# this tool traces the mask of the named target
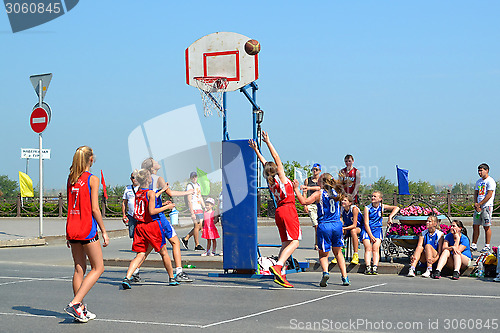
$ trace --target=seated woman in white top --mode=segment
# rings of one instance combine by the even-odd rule
[[[441,253],[444,239],[444,233],[438,229],[438,220],[436,216],[428,216],[426,223],[427,229],[423,231],[419,237],[416,249],[410,259],[410,263],[411,267],[407,276],[411,277],[415,277],[415,271],[416,265],[420,262],[427,265],[427,270],[421,276],[427,278],[431,276],[433,264],[437,262]]]

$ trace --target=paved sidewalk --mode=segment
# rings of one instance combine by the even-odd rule
[[[0,247],[4,247],[8,245],[13,246],[20,246],[24,243],[26,245],[30,245],[29,240],[35,240],[40,238],[40,225],[38,216],[31,218],[0,218]],[[64,238],[65,230],[66,218],[46,218],[43,219],[42,231],[42,238],[48,239],[49,245],[55,237],[60,237]],[[108,218],[104,220],[106,228],[111,237],[122,237],[127,235],[127,230],[121,219],[117,218]],[[179,224],[174,226],[176,229],[183,228],[187,228],[191,227],[191,219],[182,216],[179,220]],[[266,218],[259,218],[258,223],[259,226],[274,226],[274,219]],[[466,218],[459,218],[469,230],[469,238],[472,234],[472,218],[464,217]],[[300,221],[302,228],[310,227],[311,223],[308,217],[301,217]],[[493,230],[500,226],[500,218],[493,218]],[[42,242],[39,240],[32,245],[37,245]],[[12,242],[9,244],[5,243],[8,241]]]

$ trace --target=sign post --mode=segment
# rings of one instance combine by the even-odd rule
[[[40,209],[39,232],[39,238],[43,238],[43,158],[39,158],[39,184],[40,189],[39,197],[40,199],[39,204]],[[38,87],[39,89],[39,105],[42,105],[43,99],[42,91],[43,83],[42,85],[42,80],[40,78]],[[42,156],[42,134],[40,131],[39,136],[39,156]]]
[[[39,198],[40,213],[39,222],[39,238],[43,238],[43,169],[42,146],[42,134],[49,122],[49,115],[42,107],[45,94],[52,77],[51,73],[47,74],[29,76],[32,83],[39,98],[39,107],[34,109],[30,118],[30,125],[34,131],[39,134]]]

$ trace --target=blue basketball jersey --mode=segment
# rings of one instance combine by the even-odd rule
[[[334,190],[332,190],[334,197],[330,197],[328,193],[325,190],[321,189],[321,199],[319,203],[317,203],[318,211],[318,223],[341,223],[340,219],[339,202],[334,200],[338,195]]]
[[[434,234],[431,235],[427,229],[422,232],[422,236],[424,237],[423,246],[429,244],[436,250],[438,250],[439,242],[440,238],[444,235],[442,231],[438,230],[435,230]]]
[[[460,245],[464,245],[466,247],[462,253],[470,259],[472,258],[472,254],[470,248],[470,241],[468,237],[463,234],[461,234],[461,238],[459,243]],[[444,240],[447,241],[450,246],[453,246],[455,242],[454,237],[454,236],[450,231],[447,235],[446,233]]]
[[[383,211],[383,204],[381,204],[377,207],[376,208],[371,205],[367,206],[369,210],[369,226],[372,230],[372,228],[377,228],[382,227]]]
[[[342,206],[341,211],[341,213],[344,224],[345,227],[350,226],[353,224],[353,207],[358,207],[354,205],[351,205],[349,209],[350,210],[345,210]],[[357,227],[362,227],[364,222],[364,218],[362,213],[359,210],[357,221]]]

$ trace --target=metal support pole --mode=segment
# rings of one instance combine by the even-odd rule
[[[226,92],[224,92],[223,95],[223,141],[229,140],[229,135],[227,129],[227,111]]]
[[[253,113],[254,129],[254,140],[257,144],[259,149],[261,149],[261,144],[260,140],[261,134],[261,127],[260,123],[257,123],[257,115],[255,111],[257,110],[256,105],[257,107],[257,92],[258,88],[254,83],[252,86],[252,98],[254,102],[254,104],[252,104]],[[257,162],[259,162],[256,156],[257,174],[257,187],[261,187],[261,165]]]
[[[39,207],[40,211],[39,222],[39,238],[43,238],[43,169],[42,146],[42,133],[39,133]],[[39,106],[42,107],[43,95],[43,84],[42,80],[39,80],[38,89],[39,87]]]
[[[254,162],[257,169],[257,187],[255,191],[255,194],[257,198],[257,215],[260,216],[260,208],[261,204],[260,200],[259,191],[258,187],[260,187],[260,164],[257,155],[255,155]],[[258,143],[258,128],[260,128],[260,124],[257,123],[257,114],[255,111],[257,110],[254,103],[252,103],[253,129],[253,141],[257,143],[258,144],[258,148],[260,151],[260,146]],[[256,98],[256,93],[255,89],[253,89],[252,94],[252,98],[255,102]]]
[[[248,92],[247,93],[246,89],[248,86],[247,84],[247,86],[240,88],[240,92],[242,92],[252,105],[254,109],[260,109],[260,108],[252,98]],[[259,88],[255,85],[252,85],[252,88],[256,90]]]

